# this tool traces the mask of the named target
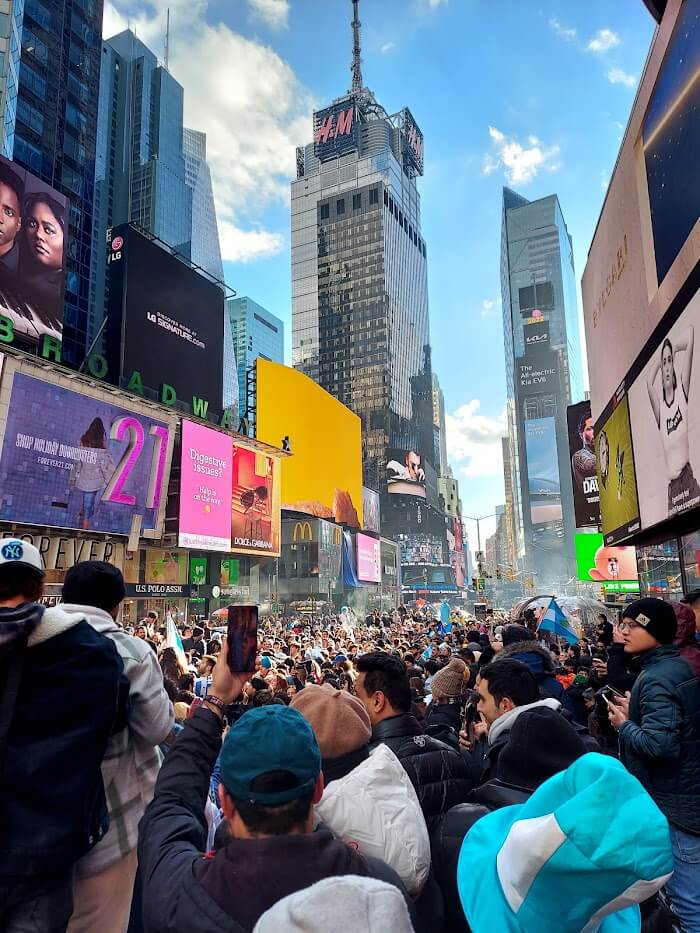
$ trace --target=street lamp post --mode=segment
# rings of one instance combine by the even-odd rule
[[[498,513],[490,513],[490,514],[477,517],[470,516],[464,515],[462,517],[475,522],[477,527],[477,548],[480,553],[481,551],[480,522],[491,517],[496,517]]]

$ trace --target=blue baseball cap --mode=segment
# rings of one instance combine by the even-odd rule
[[[228,793],[235,799],[270,805],[280,805],[310,794],[321,771],[321,755],[313,730],[305,718],[293,708],[279,705],[270,705],[247,711],[231,729],[222,747],[220,762],[222,782]],[[290,772],[296,779],[298,784],[285,790],[265,792],[252,790],[251,786],[257,777],[276,771]]]
[[[262,656],[260,661],[261,667],[268,669],[268,670],[272,668],[272,661],[270,657],[266,656]]]

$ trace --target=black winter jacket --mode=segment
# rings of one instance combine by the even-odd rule
[[[671,823],[690,833],[700,835],[700,682],[674,645],[665,645],[640,655],[642,670],[631,693],[629,717],[619,730],[621,760],[632,774],[637,777]]]
[[[101,765],[110,735],[126,726],[129,683],[123,672],[123,663],[112,640],[97,632],[84,617],[66,614],[58,607],[45,610],[27,603],[21,610],[41,616],[26,645],[0,648],[0,713],[8,713],[13,706],[10,694],[14,677],[20,677],[5,746],[0,749],[0,761],[4,758],[4,773],[0,775],[0,876],[60,875],[98,843],[109,826],[101,769]],[[0,622],[6,613],[0,609]]]
[[[446,915],[446,928],[452,933],[469,933],[469,926],[462,910],[457,885],[457,866],[462,844],[468,832],[480,818],[493,810],[524,802],[530,795],[530,791],[519,788],[494,780],[474,790],[469,797],[470,802],[457,805],[439,817],[433,826],[430,833],[433,861],[432,870],[443,895]]]
[[[383,742],[397,755],[415,788],[428,828],[439,815],[458,803],[464,801],[473,784],[465,761],[459,751],[425,733],[418,721],[411,714],[405,713],[384,720],[374,726],[370,748]]]
[[[143,887],[143,912],[145,933],[241,933],[252,930],[260,915],[280,899],[327,877],[349,874],[374,877],[395,885],[403,894],[414,919],[413,907],[397,875],[381,861],[362,857],[324,828],[304,835],[232,840],[224,849],[204,855],[208,829],[204,814],[212,770],[221,746],[222,722],[209,709],[199,708],[187,722],[164,761],[152,799],[139,826],[138,858]]]

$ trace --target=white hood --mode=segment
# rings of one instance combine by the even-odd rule
[[[28,647],[33,647],[63,633],[83,621],[87,621],[85,614],[73,613],[73,614],[65,612],[62,607],[57,606],[46,609],[39,624],[30,635],[28,642]]]
[[[88,621],[95,630],[102,634],[122,631],[108,612],[92,606],[80,605],[63,603],[60,607],[63,612],[72,616],[80,616]]]
[[[324,823],[333,833],[365,856],[381,859],[398,874],[411,896],[418,894],[427,880],[431,863],[429,834],[415,790],[405,770],[396,756],[384,743],[372,750],[369,757],[344,777],[329,784],[315,810],[317,820]]]
[[[561,707],[560,702],[553,698],[546,698],[535,702],[516,707],[494,721],[491,726],[488,735],[488,742],[491,746],[501,734],[509,731],[520,714],[528,710],[540,707],[545,707],[557,712]]]

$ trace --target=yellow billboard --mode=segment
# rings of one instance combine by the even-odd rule
[[[360,418],[304,374],[288,367],[258,358],[257,363],[257,403],[256,424],[258,440],[279,447],[284,437],[289,437],[292,456],[282,459],[282,507],[330,520],[356,528],[362,528],[362,454]]]

